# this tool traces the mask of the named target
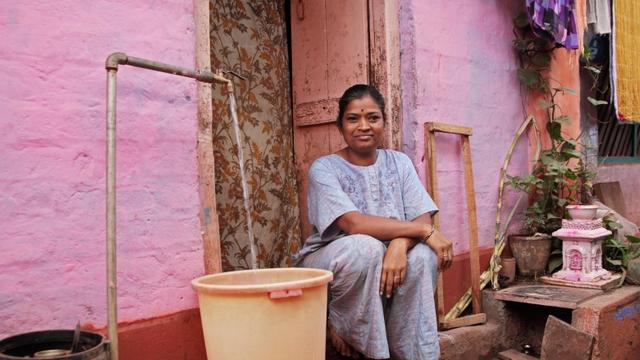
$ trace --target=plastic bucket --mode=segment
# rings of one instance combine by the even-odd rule
[[[198,292],[202,324],[208,360],[242,360],[247,359],[276,360],[325,359],[327,304],[327,286],[334,276],[330,271],[306,268],[280,268],[229,272],[204,276],[193,280],[192,285]]]

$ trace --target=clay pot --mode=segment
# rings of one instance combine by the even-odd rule
[[[594,205],[566,205],[566,209],[573,220],[591,220],[595,218],[598,210],[598,206]]]
[[[551,242],[551,236],[544,234],[538,234],[534,236],[514,235],[509,236],[509,244],[512,252],[517,264],[518,274],[525,277],[531,277],[544,274],[550,254]]]
[[[516,271],[516,262],[515,258],[510,257],[512,258],[502,258],[501,261],[501,265],[502,267],[500,271],[500,274],[506,276],[507,278],[506,283],[507,285],[512,283],[515,279]]]

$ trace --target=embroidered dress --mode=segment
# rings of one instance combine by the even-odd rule
[[[330,285],[329,322],[336,330],[339,336],[355,349],[370,358],[382,359],[391,357],[401,359],[438,359],[439,353],[434,298],[434,289],[437,276],[437,256],[426,244],[419,243],[407,253],[407,274],[404,282],[388,300],[378,295],[383,259],[387,243],[366,235],[347,235],[334,224],[336,219],[347,212],[356,211],[365,214],[410,221],[425,213],[434,214],[438,210],[420,182],[409,158],[402,153],[390,150],[378,150],[376,163],[369,166],[357,166],[334,154],[323,157],[315,161],[308,172],[310,180],[308,197],[309,220],[314,226],[314,232],[293,260],[299,266],[328,269],[334,273],[334,279]]]

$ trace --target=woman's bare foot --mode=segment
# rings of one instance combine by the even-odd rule
[[[340,337],[334,327],[327,323],[327,333],[329,337],[334,348],[343,356],[356,359],[361,359],[361,354],[354,349]]]

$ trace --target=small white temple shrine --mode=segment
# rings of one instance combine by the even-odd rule
[[[602,268],[602,241],[606,236],[611,235],[611,231],[606,229],[602,225],[602,219],[594,219],[568,220],[564,219],[562,222],[562,228],[554,232],[552,235],[562,240],[563,248],[563,266],[562,270],[552,275],[553,278],[579,282],[592,282],[609,279],[612,275],[610,272]]]

